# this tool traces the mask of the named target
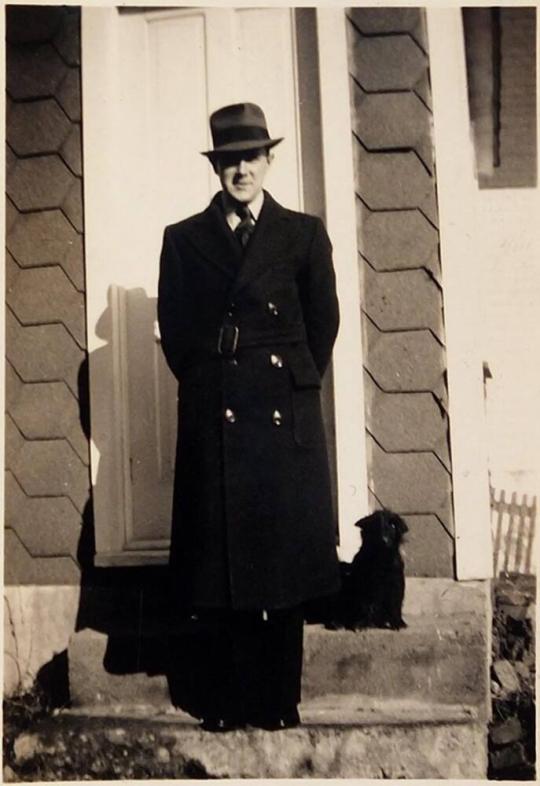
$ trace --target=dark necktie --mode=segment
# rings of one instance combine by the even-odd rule
[[[240,218],[240,222],[235,229],[234,233],[243,248],[245,248],[255,228],[255,222],[248,207],[245,205],[239,205],[235,211],[236,215]]]

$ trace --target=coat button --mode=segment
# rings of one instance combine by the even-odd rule
[[[272,302],[268,302],[267,305],[268,310],[273,316],[277,316],[279,313],[277,306]]]
[[[282,368],[283,366],[283,361],[282,357],[278,354],[272,354],[271,353],[270,358],[271,365],[277,368]]]
[[[282,415],[280,411],[276,409],[273,413],[272,416],[272,420],[275,426],[280,426],[282,422]]]
[[[236,421],[236,417],[234,412],[232,409],[228,408],[225,411],[224,416],[226,421],[230,423],[234,423]]]

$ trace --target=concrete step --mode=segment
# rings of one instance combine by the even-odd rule
[[[486,661],[486,635],[471,619],[456,619],[440,621],[436,626],[421,619],[410,619],[408,628],[400,631],[381,630],[347,631],[329,631],[319,626],[309,626],[306,630],[305,642],[303,692],[307,698],[334,693],[345,694],[352,691],[376,697],[421,699],[441,702],[480,705],[485,702],[488,680]]]
[[[399,699],[475,707],[483,718],[489,715],[488,659],[491,611],[487,584],[481,582],[461,583],[443,579],[408,580],[404,616],[409,626],[403,630],[328,631],[319,625],[307,625],[305,632],[303,684],[303,699],[312,701],[335,695],[359,695],[376,698]],[[168,656],[166,635],[154,615],[150,625],[139,624],[137,635],[117,617],[114,625],[103,631],[87,628],[74,634],[69,649],[70,688],[73,705],[77,707],[122,704],[145,704],[164,709],[171,706],[165,665]],[[186,633],[184,651],[179,654],[186,659],[186,673],[191,673],[190,658],[197,657],[193,636]],[[200,656],[205,655],[203,642]]]
[[[39,761],[41,778],[61,766],[66,779],[80,772],[81,762],[88,761],[94,778],[385,778],[452,778],[485,779],[487,769],[486,725],[478,716],[477,708],[415,701],[378,700],[355,694],[306,701],[301,708],[303,724],[298,728],[274,732],[252,729],[215,734],[201,730],[192,718],[180,712],[164,713],[152,706],[124,707],[118,703],[115,708],[94,707],[65,712],[40,724],[32,733],[23,735],[14,745],[18,764],[30,773],[33,760]]]

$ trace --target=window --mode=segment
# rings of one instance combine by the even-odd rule
[[[466,8],[462,9],[464,28],[468,86],[469,109],[475,147],[477,176],[480,188],[515,187],[535,187],[537,182],[536,88],[536,9],[531,7],[498,7],[494,8]]]

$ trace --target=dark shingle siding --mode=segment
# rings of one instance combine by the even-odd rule
[[[90,501],[89,446],[83,423],[87,424],[85,367],[86,345],[83,233],[79,8],[15,6],[7,8],[7,197],[6,422],[5,579],[8,584],[71,584],[79,582],[77,555],[83,517]]]
[[[453,576],[453,525],[451,463],[449,450],[442,291],[438,243],[438,216],[431,122],[428,51],[424,12],[416,8],[353,9],[347,10],[360,269],[362,285],[367,441],[371,506],[387,506],[404,515],[411,526],[405,553],[408,575]]]

